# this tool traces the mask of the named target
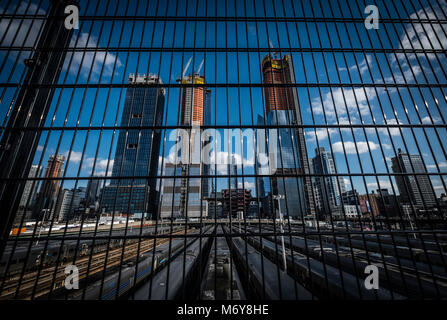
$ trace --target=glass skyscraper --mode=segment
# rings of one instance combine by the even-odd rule
[[[112,179],[109,185],[105,187],[103,205],[106,212],[133,213],[140,213],[153,215],[158,213],[158,196],[156,186],[157,181],[156,177],[158,168],[161,133],[160,129],[132,129],[128,130],[120,130],[113,165],[112,178],[135,176],[135,179]],[[139,127],[144,126],[160,126],[163,119],[165,95],[164,89],[150,85],[162,83],[158,76],[152,74],[144,75],[139,75],[130,74],[129,79],[129,84],[137,85],[127,89],[121,121],[121,126]],[[149,179],[143,177],[146,176],[153,176]]]
[[[400,194],[401,203],[416,205],[418,209],[432,209],[436,207],[436,197],[428,176],[423,173],[427,173],[426,168],[423,163],[422,158],[418,155],[412,155],[405,153],[399,148],[397,156],[392,158],[392,168],[394,173],[403,173],[408,174],[403,176],[396,176],[396,181]],[[413,173],[417,175],[410,175]]]
[[[316,207],[319,214],[319,218],[323,219],[326,215],[332,215],[333,217],[342,215],[342,208],[341,210],[342,200],[341,195],[346,192],[345,184],[343,178],[339,178],[331,175],[336,173],[332,154],[322,147],[315,150],[316,156],[311,159],[311,172],[314,174],[323,174],[320,176],[316,176],[312,178],[314,187],[314,195]]]

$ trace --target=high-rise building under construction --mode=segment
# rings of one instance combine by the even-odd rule
[[[208,196],[210,191],[210,179],[206,177],[198,178],[189,178],[189,176],[199,176],[208,175],[210,166],[202,161],[200,154],[202,147],[210,141],[202,139],[200,126],[209,124],[211,117],[211,105],[210,92],[205,86],[205,78],[198,73],[192,75],[184,76],[180,80],[181,84],[186,86],[182,88],[181,101],[180,124],[184,126],[192,126],[186,130],[188,134],[188,139],[182,138],[180,164],[166,163],[165,168],[165,175],[179,175],[179,179],[166,179],[164,183],[161,216],[166,218],[183,217],[187,217],[191,218],[203,216],[206,208],[206,203],[204,198]]]

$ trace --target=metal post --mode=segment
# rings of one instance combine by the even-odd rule
[[[280,206],[280,200],[284,198],[284,196],[282,195],[277,195],[272,197],[274,197],[274,199],[278,200],[278,208],[279,214],[280,224],[281,240],[282,250],[283,264],[284,272],[287,272],[287,268],[286,255],[284,239],[283,218],[283,217]]]
[[[411,228],[413,232],[414,231],[414,227],[412,223],[411,218],[409,214],[409,211],[407,210],[404,211],[406,212],[410,225]],[[417,233],[413,233],[414,239],[417,239],[416,234]]]
[[[41,233],[44,222],[45,222],[46,214],[50,209],[44,209],[44,215],[40,225],[38,237],[36,243],[35,247],[36,246],[38,245]]]

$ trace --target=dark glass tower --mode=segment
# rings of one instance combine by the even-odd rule
[[[134,179],[112,179],[110,184],[105,187],[103,204],[106,212],[133,213],[146,213],[155,214],[157,210],[158,197],[156,189],[156,179],[147,180],[144,176],[157,176],[161,133],[159,129],[148,129],[132,130],[121,130],[119,134],[113,167],[112,177],[134,176]],[[139,127],[144,126],[160,126],[162,123],[164,108],[165,92],[163,88],[150,86],[162,82],[157,75],[137,75],[129,74],[129,83],[138,85],[127,89],[124,107],[121,122],[121,126]]]
[[[336,174],[334,160],[331,152],[327,151],[322,147],[314,149],[316,156],[311,161],[312,165],[311,170],[316,176],[312,178],[314,185],[314,194],[316,207],[321,218],[325,217],[330,214],[334,217],[339,217],[342,213],[341,204],[342,206],[341,195],[346,192],[345,184],[343,178],[339,178],[337,183],[337,177],[330,174]],[[323,174],[320,177],[319,174]]]
[[[396,181],[400,194],[401,202],[404,204],[412,204],[416,206],[420,209],[424,208],[428,209],[436,206],[436,197],[430,182],[430,178],[426,175],[420,173],[427,173],[427,171],[420,155],[404,153],[400,148],[397,156],[392,158],[392,170],[396,173],[403,173],[408,174],[415,173],[419,175],[408,175],[396,176]]]

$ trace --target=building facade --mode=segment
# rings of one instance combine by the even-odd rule
[[[22,196],[19,204],[19,208],[15,218],[14,223],[16,225],[20,224],[23,216],[25,216],[24,221],[28,220],[28,219],[32,218],[32,211],[36,203],[37,197],[38,181],[30,180],[25,183],[25,185]],[[39,165],[32,165],[28,175],[29,178],[33,178],[40,177],[43,168]]]
[[[53,220],[57,198],[58,197],[60,182],[59,178],[61,177],[63,173],[64,163],[66,159],[64,155],[58,154],[60,155],[51,155],[48,160],[44,175],[48,180],[43,180],[39,191],[38,198],[36,205],[34,209],[34,217],[39,220],[45,218],[46,219]]]
[[[313,200],[311,196],[311,183],[309,175],[309,167],[303,129],[290,127],[276,129],[278,142],[276,151],[269,150],[269,154],[276,153],[273,166],[274,171],[271,180],[272,194],[277,195],[286,195],[279,200],[284,215],[297,218],[315,215]],[[266,124],[273,126],[287,125],[291,126],[302,123],[297,94],[295,88],[280,86],[295,83],[294,71],[291,56],[286,55],[281,59],[274,58],[269,54],[263,58],[262,65],[263,83],[273,86],[266,86],[264,90],[265,102]],[[274,139],[271,131],[269,131],[269,139]]]
[[[178,164],[166,163],[164,173],[166,175],[178,175],[179,179],[165,179],[161,204],[161,218],[170,218],[185,217],[192,218],[205,217],[207,205],[205,198],[208,197],[211,191],[211,180],[207,177],[202,177],[210,174],[210,165],[202,162],[201,155],[201,151],[204,146],[211,142],[207,139],[202,139],[200,126],[209,124],[211,119],[211,92],[205,86],[205,78],[197,73],[193,75],[185,76],[179,81],[183,84],[190,85],[188,84],[204,85],[197,87],[184,87],[181,92],[181,113],[180,124],[193,127],[185,130],[188,134],[188,139],[182,136],[181,145],[181,149],[174,156],[179,162]],[[197,178],[191,178],[188,176],[201,176]]]
[[[56,205],[56,209],[55,209],[57,213],[58,221],[68,221],[81,217],[76,217],[76,213],[77,213],[84,195],[81,190],[74,190],[64,189],[60,191]]]
[[[341,194],[345,193],[346,191],[345,183],[343,178],[337,178],[337,176],[330,174],[337,174],[331,151],[327,151],[322,147],[321,147],[314,150],[316,155],[311,161],[311,172],[316,175],[312,178],[314,189],[314,194],[316,207],[318,212],[321,217],[331,214],[335,215],[339,215],[341,211],[339,210],[342,203],[341,198]]]
[[[247,215],[250,203],[252,201],[251,190],[240,188],[235,189],[222,189],[221,194],[222,192],[223,208],[223,216],[226,218],[232,217],[233,218],[240,218]]]
[[[358,195],[360,209],[362,217],[376,217],[380,215],[380,206],[379,204],[380,200],[380,196],[373,192],[369,194]]]
[[[157,176],[161,134],[161,129],[131,129],[119,131],[118,139],[113,166],[111,183],[104,190],[103,205],[106,212],[133,213],[149,213],[154,216],[158,211],[157,178],[145,178],[145,176]],[[164,88],[150,85],[162,84],[161,80],[158,76],[151,74],[147,75],[141,74],[135,75],[130,73],[128,81],[132,86],[127,89],[121,121],[121,126],[139,127],[144,126],[161,126],[163,119],[164,110],[165,92]],[[137,179],[112,179],[122,176],[135,176]]]
[[[427,171],[420,155],[414,155],[405,153],[399,148],[397,156],[392,158],[392,169],[394,173],[400,173],[405,175],[396,175],[395,178],[400,195],[400,199],[402,203],[415,205],[419,209],[430,209],[436,207],[436,197],[428,175],[424,175]],[[410,175],[415,172],[418,175]]]

